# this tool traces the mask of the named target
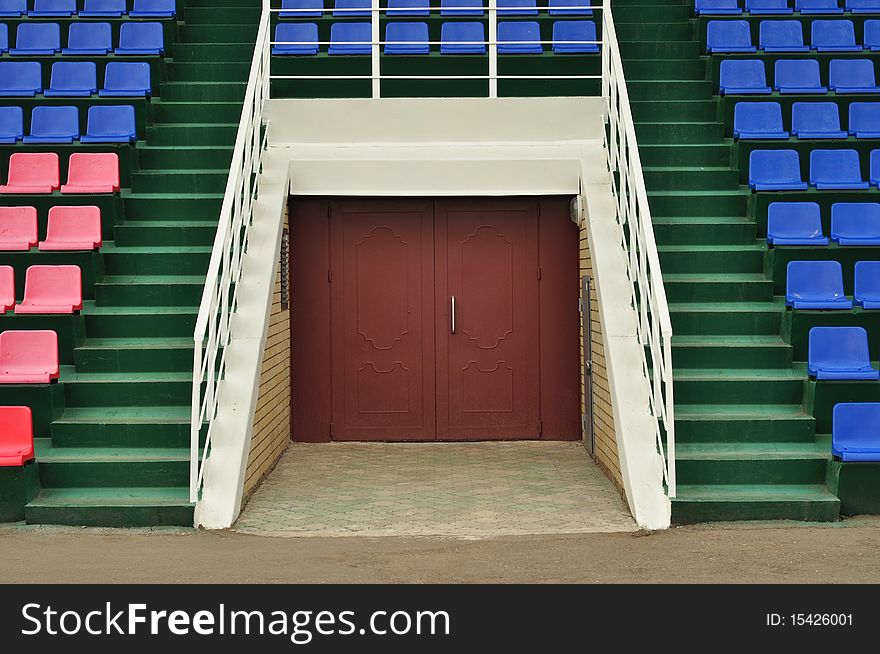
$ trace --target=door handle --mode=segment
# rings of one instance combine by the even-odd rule
[[[451,333],[454,334],[456,333],[456,300],[454,294],[451,298],[451,310],[450,314],[451,318]]]

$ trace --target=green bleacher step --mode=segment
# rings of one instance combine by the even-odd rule
[[[94,286],[97,305],[120,306],[198,306],[201,297],[205,279],[203,275],[108,275]]]
[[[679,122],[712,122],[716,120],[717,106],[716,102],[709,100],[649,100],[632,100],[631,105],[632,112],[637,125],[642,121],[656,122],[660,121]]]
[[[147,170],[136,173],[132,176],[131,188],[133,193],[142,192],[148,193],[155,192],[208,193],[224,193],[228,177],[228,171],[213,169],[184,169],[180,170],[168,169]]]
[[[652,218],[656,240],[667,245],[709,245],[732,244],[753,244],[757,237],[757,224],[746,220],[739,216],[699,216],[683,217],[657,216]]]
[[[821,484],[825,480],[827,464],[831,457],[830,443],[817,442],[780,443],[772,442],[757,443],[682,443],[676,449],[676,467],[678,484],[685,485],[736,484],[795,484],[804,483]]]
[[[84,303],[84,310],[86,329],[90,338],[140,337],[144,336],[165,337],[181,337],[192,333],[198,308],[194,306],[175,307],[171,306],[96,306]]]
[[[178,216],[187,221],[210,221],[216,224],[222,203],[223,194],[186,194],[156,193],[152,194],[140,193],[133,195],[129,192],[123,191],[123,198],[125,209],[125,216],[127,220],[143,221],[167,221],[170,217]]]
[[[643,170],[646,184],[655,189],[676,190],[686,191],[707,189],[730,190],[739,188],[737,172],[728,168],[688,167],[665,167],[645,166]],[[133,184],[137,173],[133,177]]]
[[[141,170],[153,168],[173,168],[177,169],[190,168],[206,169],[211,168],[228,171],[232,155],[232,145],[188,146],[184,149],[173,146],[158,146],[152,145],[138,146],[138,159]]]
[[[695,36],[693,23],[685,21],[680,21],[669,23],[660,22],[642,23],[623,23],[615,25],[619,42],[631,42],[636,41],[641,43],[656,42],[668,43],[673,42],[692,42]]]
[[[762,271],[763,261],[763,247],[756,245],[733,245],[726,247],[718,245],[659,245],[658,249],[661,266],[664,273],[682,274],[698,272],[707,273],[756,273]]]
[[[175,61],[168,64],[168,74],[170,79],[177,82],[247,82],[251,62],[226,62],[222,63],[208,62]]]
[[[180,405],[187,404],[191,401],[192,387],[192,372],[94,373],[80,373],[71,366],[62,366],[61,378],[64,384],[66,407],[94,407]]]
[[[197,83],[171,82],[163,83],[160,88],[160,96],[163,102],[177,102],[181,101],[202,102],[235,101],[239,103],[243,101],[246,88],[246,82],[233,81],[235,82],[203,82]]]
[[[114,488],[85,488],[43,489],[38,497],[27,505],[25,512],[27,522],[33,524],[50,524],[84,526],[137,527],[164,526],[181,526],[192,527],[194,507],[189,501],[188,488],[177,487],[165,488],[138,488],[126,486]]]
[[[690,369],[674,370],[674,390],[676,402],[684,404],[721,404],[726,402],[732,404],[793,404],[800,401],[803,394],[804,378],[789,369],[713,369]]]
[[[724,136],[724,123],[710,121],[704,122],[639,122],[636,127],[636,133],[640,145],[671,143],[707,143],[716,142]],[[736,171],[730,171],[737,178]]]
[[[639,150],[643,166],[708,166],[712,167],[729,166],[731,161],[731,150],[729,145],[720,144],[705,144],[695,145],[691,144],[677,145],[673,144],[651,145],[640,145]],[[738,215],[745,215],[740,211]]]
[[[684,524],[713,521],[756,520],[790,520],[823,522],[836,521],[839,517],[840,500],[829,492],[824,484],[803,484],[791,485],[769,484],[727,485],[678,485],[677,495],[673,500],[672,514],[673,524]]]
[[[157,275],[194,275],[206,273],[211,251],[210,246],[169,246],[159,249],[158,247],[109,247],[105,253],[106,273],[112,275],[132,275],[136,274]]]
[[[220,42],[253,45],[256,37],[256,26],[235,24],[232,17],[224,16],[224,20],[228,20],[234,24],[209,24],[205,19],[196,20],[181,26],[181,35],[183,39],[195,41],[202,40],[211,40]]]
[[[629,60],[624,65],[625,76],[629,80],[654,80],[666,75],[681,80],[704,80],[706,76],[706,63],[700,60],[678,59],[657,59],[655,60]]]
[[[709,404],[687,404],[677,403],[675,411],[676,443],[702,443],[710,445],[720,443],[748,443],[765,442],[770,435],[775,443],[803,442],[814,442],[816,432],[816,422],[812,415],[807,414],[801,404],[733,404],[729,403]]]
[[[259,22],[262,10],[260,6],[252,2],[246,3],[242,1],[240,6],[221,7],[196,5],[192,3],[184,10],[183,18],[185,23],[185,28],[198,25],[213,25],[219,22],[233,25],[239,23],[244,27],[251,30],[251,42],[255,41],[255,33],[252,28]],[[181,34],[186,38],[193,40],[207,40],[202,38],[188,35],[185,30]]]
[[[620,51],[624,60],[631,59],[656,59],[695,58],[701,53],[699,43],[690,41],[680,42],[648,41],[620,41]]]
[[[164,100],[154,103],[153,108],[155,118],[158,122],[171,123],[182,123],[180,122],[210,124],[214,123],[225,124],[237,123],[241,116],[241,103],[236,101],[220,102],[194,101],[177,101],[169,102]]]
[[[664,285],[668,302],[678,304],[692,302],[700,303],[711,302],[759,302],[773,300],[772,283],[761,274],[753,273],[722,273],[718,274],[692,273],[664,274]]]
[[[761,302],[750,303],[742,302],[715,302],[697,303],[691,302],[678,304],[670,303],[669,308],[674,333],[681,335],[748,335],[752,334],[767,335],[779,334],[782,320],[783,308],[780,304]]]
[[[711,95],[712,89],[712,83],[705,80],[688,80],[684,81],[666,80],[642,80],[640,81],[628,81],[627,86],[631,101],[674,100],[687,100],[692,99],[701,100]]]
[[[648,189],[649,203],[653,214],[660,215],[734,215],[738,213],[745,214],[750,195],[744,190],[729,190],[675,191],[654,190]]]
[[[89,338],[74,351],[74,359],[77,370],[84,372],[153,372],[170,371],[181,372],[192,370],[193,365],[192,356],[194,346],[192,338],[178,337],[143,337],[139,338]]]
[[[238,63],[245,62],[249,64],[253,57],[254,49],[253,44],[247,43],[224,43],[214,42],[210,43],[180,43],[176,45],[174,52],[174,62],[193,62],[210,61],[216,63]]]
[[[757,336],[751,335],[677,335],[673,336],[673,367],[682,369],[702,367],[708,361],[713,361],[718,368],[782,368],[792,364],[792,348],[777,335]]]
[[[681,20],[685,20],[690,17],[691,7],[680,5],[619,6],[619,2],[615,1],[613,9],[613,13],[615,24],[621,26],[630,22],[636,22],[644,20],[649,16],[659,21]]]
[[[151,145],[169,145],[180,146],[225,144],[230,142],[234,142],[238,127],[238,124],[210,123],[165,123],[148,127],[148,139]]]
[[[216,227],[212,222],[204,221],[169,221],[128,221],[114,228],[114,241],[117,246],[208,246],[213,244],[216,232]]]
[[[188,447],[190,443],[191,406],[187,404],[174,406],[68,407],[61,416],[52,423],[50,435],[55,448],[73,447],[142,447],[179,448]]]

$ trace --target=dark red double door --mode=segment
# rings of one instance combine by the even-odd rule
[[[575,228],[561,211],[550,217],[538,199],[450,200],[307,200],[293,200],[292,247],[293,431],[297,440],[452,440],[578,438],[577,240]],[[561,288],[547,289],[541,243],[545,232],[552,245],[561,246],[547,272]],[[559,199],[550,208],[568,207]],[[542,219],[554,227],[542,230]],[[562,361],[567,348],[571,361]],[[551,330],[542,340],[542,328]]]

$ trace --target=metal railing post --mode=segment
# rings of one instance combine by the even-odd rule
[[[371,53],[372,73],[372,98],[381,98],[380,57],[380,25],[379,0],[372,0],[371,7],[371,17],[372,39]]]
[[[497,60],[497,0],[489,0],[488,8],[489,12],[488,38],[489,44],[489,98],[498,98],[498,81],[497,77],[498,73]]]

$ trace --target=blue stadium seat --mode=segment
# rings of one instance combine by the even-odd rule
[[[99,92],[99,96],[108,97],[123,97],[146,96],[151,94],[150,65],[145,62],[121,62],[111,61],[106,64],[103,88]]]
[[[323,13],[324,4],[323,0],[282,0],[281,9],[296,10],[301,11],[280,11],[280,18],[292,18],[321,17]]]
[[[176,13],[176,4],[175,0],[134,0],[132,9],[129,13],[130,16],[138,18],[147,17],[166,18],[174,17]]]
[[[721,94],[771,94],[771,89],[766,82],[766,72],[764,62],[758,59],[750,60],[737,60],[729,59],[721,62],[720,69],[720,78],[719,89]]]
[[[554,22],[552,34],[553,44],[552,43],[553,52],[557,54],[574,53],[600,53],[600,47],[598,43],[578,43],[578,41],[597,41],[596,24],[590,20],[567,20]]]
[[[388,0],[388,8],[387,15],[391,17],[396,16],[425,17],[430,16],[430,7],[429,0]]]
[[[871,150],[869,163],[870,173],[870,184],[880,187],[880,150]]]
[[[278,23],[275,28],[274,39],[276,43],[272,48],[272,55],[318,55],[319,48],[318,44],[319,38],[318,27],[316,23],[298,23]]]
[[[819,62],[814,59],[804,59],[802,60],[778,60],[775,65],[775,71],[774,88],[784,94],[826,94],[829,89],[821,84]]]
[[[880,138],[880,103],[874,102],[852,102],[849,108],[849,134],[853,135],[857,138]]]
[[[2,106],[0,109],[0,143],[5,144],[14,144],[23,137],[23,112],[21,107],[15,106]]]
[[[429,36],[427,23],[421,22],[390,22],[386,24],[384,54],[389,55],[426,55],[430,54]]]
[[[502,54],[540,54],[544,51],[541,42],[539,23],[532,21],[500,21],[497,27],[497,53]]]
[[[27,0],[0,0],[0,17],[19,17],[27,12]]]
[[[792,14],[794,10],[789,4],[788,0],[746,0],[745,5],[746,10],[753,15],[777,15]]]
[[[6,23],[0,23],[0,54],[6,53],[9,49],[8,38],[8,28]]]
[[[52,23],[27,22],[19,24],[16,33],[16,47],[9,50],[10,55],[34,56],[39,55],[53,55],[60,51],[60,28],[58,23]]]
[[[804,44],[802,21],[794,20],[762,20],[759,27],[759,46],[766,52],[807,52],[810,48]]]
[[[811,47],[820,52],[861,52],[864,48],[856,42],[854,25],[851,20],[835,19],[831,20],[814,20],[811,29]]]
[[[835,404],[833,411],[832,438],[832,454],[845,462],[880,462],[880,403],[868,403],[848,402]]]
[[[859,156],[857,150],[813,150],[810,154],[810,183],[820,190],[865,190],[869,188],[869,182],[862,180]]]
[[[707,53],[735,53],[742,52],[747,53],[756,52],[756,47],[752,44],[751,33],[748,21],[742,20],[710,20],[707,27]]]
[[[0,66],[0,96],[12,96],[17,97],[32,96],[42,91],[42,71],[40,62],[21,62],[1,61]]]
[[[809,187],[802,179],[800,167],[800,159],[796,150],[754,150],[750,153],[749,168],[749,186],[754,190],[805,190]]]
[[[812,202],[772,202],[768,207],[768,216],[767,239],[770,245],[794,245],[823,246],[828,245],[829,240],[823,233],[821,214],[819,204]]]
[[[456,22],[444,22],[441,27],[441,43],[440,50],[441,54],[486,54],[486,39],[485,28],[482,22],[476,21],[458,21]]]
[[[124,55],[160,55],[164,53],[164,36],[162,23],[156,22],[143,22],[142,21],[121,23],[119,33],[119,47],[115,49],[115,54]]]
[[[854,303],[844,294],[843,272],[841,264],[837,261],[792,261],[787,264],[786,281],[786,305],[798,310],[851,310]]]
[[[356,23],[335,23],[331,25],[329,55],[358,55],[371,54],[372,29],[370,23],[366,22]]]
[[[22,140],[27,144],[70,143],[79,138],[79,120],[78,109],[73,106],[62,106],[40,105],[33,108],[31,116],[30,134]]]
[[[126,0],[84,0],[84,9],[78,13],[83,17],[120,17],[127,12]]]
[[[549,0],[548,6],[550,15],[565,15],[592,16],[593,12],[590,0]]]
[[[876,51],[880,50],[880,20],[874,19],[866,20],[864,24],[864,46],[872,51]]]
[[[97,91],[97,83],[96,64],[92,62],[56,62],[52,64],[49,87],[43,93],[48,97],[88,97]]]
[[[839,7],[838,0],[795,0],[795,9],[804,14],[839,14],[844,12],[843,8]]]
[[[29,16],[40,17],[69,17],[76,13],[76,0],[33,0],[33,9],[27,12]]]
[[[847,138],[848,134],[840,129],[840,121],[838,105],[832,102],[795,102],[792,107],[792,132],[799,138],[812,139]]]
[[[498,0],[497,4],[499,16],[538,16],[538,6],[535,4],[535,0]]]
[[[876,84],[874,65],[870,59],[835,59],[830,62],[829,69],[829,87],[837,93],[880,93],[880,88]]]
[[[68,46],[61,51],[63,55],[106,55],[113,49],[112,42],[112,32],[110,23],[104,22],[94,22],[79,21],[70,23],[68,34]]]
[[[854,295],[855,303],[867,310],[873,310],[880,309],[880,261],[860,261],[855,264],[854,273],[855,280],[854,285]]]
[[[484,13],[483,4],[483,0],[441,0],[441,16],[455,15],[482,16]]]
[[[335,0],[333,15],[335,17],[367,17],[371,16],[371,0]]]
[[[735,107],[734,116],[734,137],[745,139],[789,139],[789,133],[783,129],[782,106],[777,102],[738,102]]]
[[[820,380],[880,380],[880,372],[871,367],[867,331],[860,327],[812,327],[809,334],[808,372]]]
[[[737,15],[742,13],[742,9],[738,5],[738,0],[695,0],[695,13],[698,15]]]
[[[873,246],[880,245],[880,203],[873,202],[857,203],[847,203],[841,202],[832,204],[831,221],[831,240],[842,246]]]
[[[880,0],[846,0],[845,5],[845,9],[855,14],[862,13],[880,13]]]
[[[86,134],[81,137],[81,143],[128,143],[136,141],[135,109],[130,105],[95,105],[88,109]]]

